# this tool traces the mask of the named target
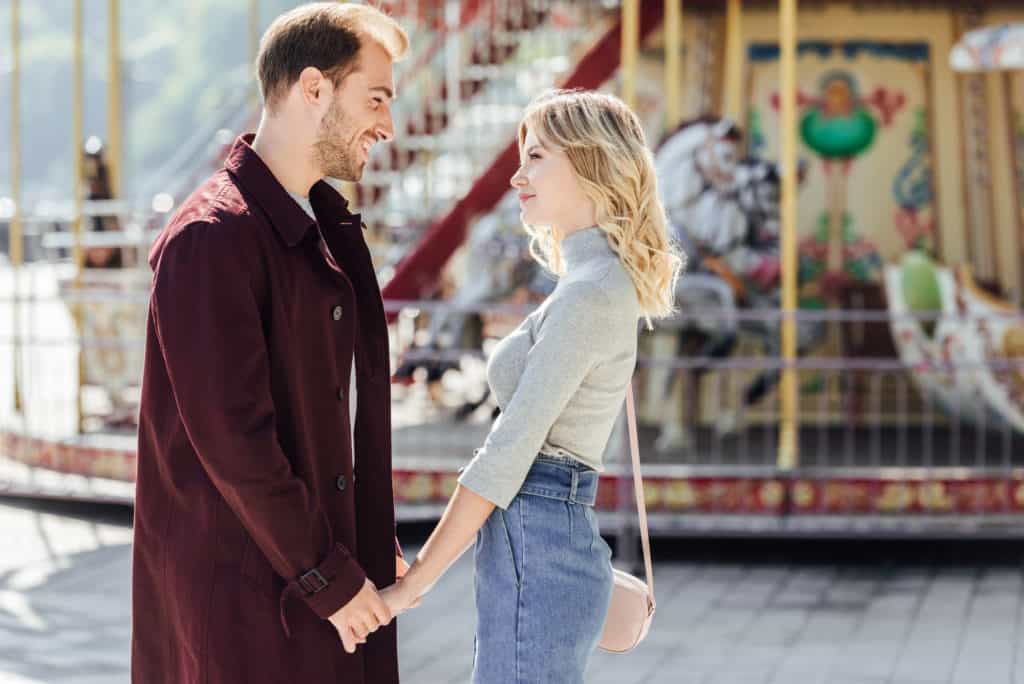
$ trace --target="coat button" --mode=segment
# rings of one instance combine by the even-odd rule
[[[337,398],[339,401],[343,401],[345,397],[345,392],[343,388],[339,388],[337,392]]]
[[[344,491],[346,484],[346,479],[344,475],[339,475],[336,480],[336,487],[338,491]]]
[[[343,313],[343,309],[340,305],[336,305],[332,310],[332,317],[334,321],[339,321],[342,317]]]

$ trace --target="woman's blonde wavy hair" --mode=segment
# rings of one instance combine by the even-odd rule
[[[611,248],[616,252],[633,281],[648,328],[652,328],[651,319],[669,316],[675,312],[673,295],[677,279],[685,266],[685,258],[669,240],[665,212],[659,198],[653,159],[637,116],[619,98],[599,92],[575,90],[549,90],[536,97],[528,106],[519,127],[518,142],[521,152],[529,129],[547,147],[565,152],[585,194],[595,204],[597,225],[605,232]],[[560,238],[551,226],[523,225],[531,239],[530,250],[533,257],[551,272],[563,276],[565,267],[560,250]]]

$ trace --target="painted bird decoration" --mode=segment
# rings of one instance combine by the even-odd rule
[[[889,126],[895,116],[905,105],[906,99],[903,94],[881,87],[876,88],[868,97],[862,97],[856,76],[846,70],[839,69],[826,72],[818,81],[818,95],[810,96],[802,92],[797,92],[797,102],[803,113],[800,120],[800,133],[802,141],[821,158],[826,178],[826,200],[829,230],[826,276],[821,289],[832,293],[845,280],[844,227],[848,221],[846,209],[847,183],[852,161],[870,149],[877,137],[879,128]],[[778,93],[772,96],[772,106],[777,109],[779,105]]]

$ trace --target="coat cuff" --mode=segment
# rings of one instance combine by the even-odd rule
[[[328,619],[353,599],[363,587],[366,579],[365,572],[344,546],[337,544],[320,565],[290,582],[286,590],[300,596],[320,618]]]

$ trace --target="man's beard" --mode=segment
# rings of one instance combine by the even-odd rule
[[[355,124],[344,114],[339,103],[334,102],[322,121],[319,138],[314,145],[315,158],[324,176],[332,177],[354,182],[361,179],[364,163],[360,158],[360,149],[356,144],[360,136]]]

